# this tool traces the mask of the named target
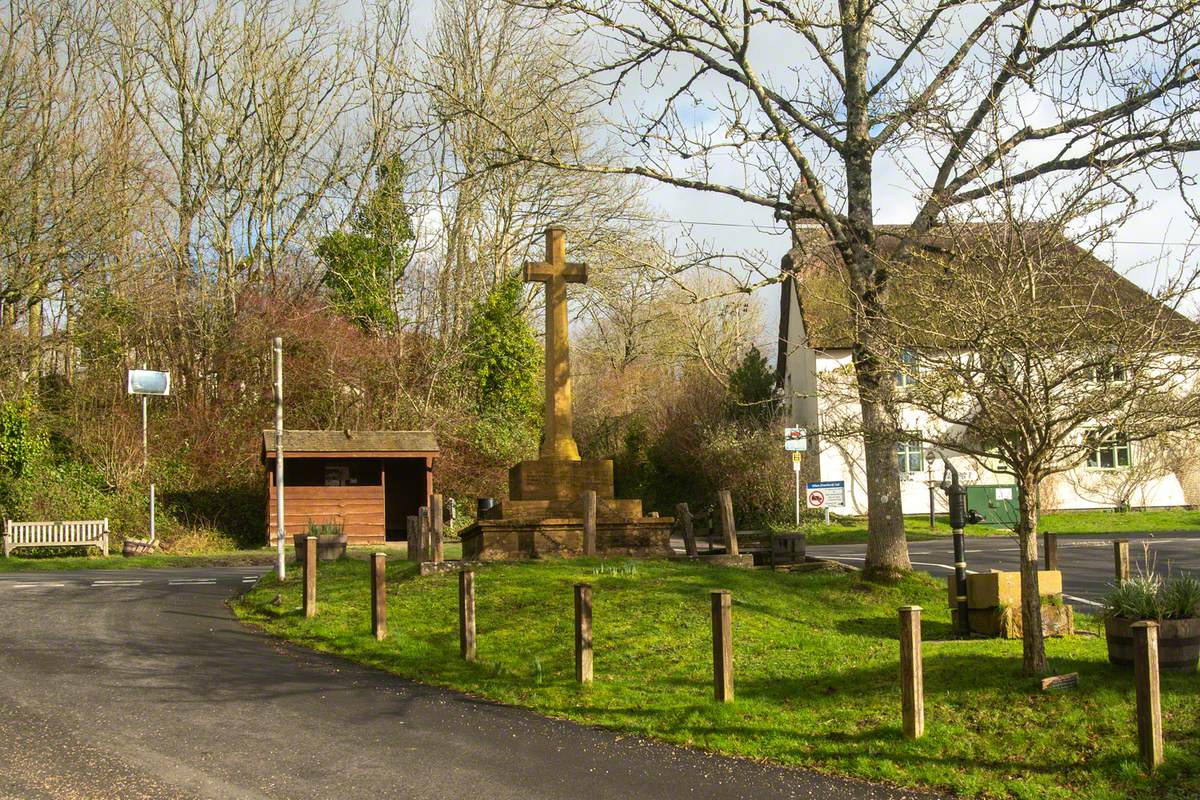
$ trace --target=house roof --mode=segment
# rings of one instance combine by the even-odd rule
[[[912,310],[922,323],[905,330],[906,345],[921,346],[920,330],[937,332],[939,314],[964,313],[953,302],[953,280],[995,281],[1000,248],[1033,252],[1044,262],[1039,274],[1044,292],[1053,295],[1057,304],[1082,311],[1093,324],[1104,324],[1138,310],[1168,326],[1195,336],[1196,323],[1165,305],[1085,249],[1047,228],[1033,226],[1018,233],[1003,225],[972,224],[932,230],[912,248],[912,259],[891,273],[889,306],[899,315]],[[781,287],[779,370],[783,370],[791,326],[789,297],[796,294],[808,346],[820,350],[851,349],[855,340],[853,303],[848,274],[840,256],[822,231],[805,232],[784,259],[786,275]],[[877,246],[885,253],[898,247],[908,226],[877,226]],[[941,291],[944,301],[933,306],[916,300]]]
[[[285,430],[283,445],[285,456],[290,452],[316,453],[320,452],[337,453],[440,453],[435,436],[432,431],[365,431]],[[265,456],[275,453],[275,430],[262,430],[262,450]]]

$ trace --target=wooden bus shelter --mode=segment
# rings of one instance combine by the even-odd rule
[[[406,537],[406,518],[429,504],[432,491],[432,465],[440,450],[432,431],[333,431],[285,430],[283,439],[284,465],[285,535],[304,534],[310,523],[338,525],[351,545],[373,544]],[[276,534],[275,501],[275,431],[263,430],[261,455],[267,488],[267,542],[272,543]]]

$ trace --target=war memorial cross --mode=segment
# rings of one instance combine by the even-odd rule
[[[527,282],[541,282],[546,284],[545,322],[545,430],[539,458],[578,461],[580,457],[572,429],[572,394],[570,373],[566,283],[585,283],[587,279],[586,264],[565,261],[565,228],[550,225],[545,231],[546,261],[525,262],[523,279]]]

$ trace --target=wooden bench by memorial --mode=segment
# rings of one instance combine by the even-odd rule
[[[4,527],[2,548],[4,557],[8,557],[12,551],[18,548],[45,547],[70,547],[93,546],[98,547],[104,556],[108,556],[109,544],[109,533],[108,518],[101,520],[82,521],[18,522],[7,520]]]

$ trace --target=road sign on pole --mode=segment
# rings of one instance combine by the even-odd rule
[[[824,481],[822,482],[810,482],[806,484],[807,496],[807,507],[812,508],[819,508],[840,507],[845,505],[845,486],[844,481]]]
[[[807,433],[805,428],[799,427],[787,427],[784,432],[784,440],[785,450],[793,452],[803,452],[807,450]]]

